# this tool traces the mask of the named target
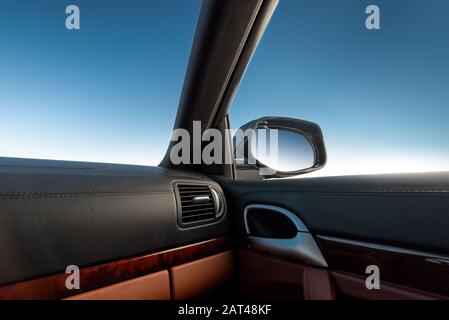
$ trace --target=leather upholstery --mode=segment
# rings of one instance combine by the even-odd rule
[[[217,178],[224,189],[229,203],[229,211],[240,214],[237,220],[243,234],[243,211],[245,206],[252,203],[270,204],[285,207],[299,216],[312,233],[411,248],[437,253],[447,254],[449,250],[449,221],[448,217],[449,199],[449,172],[444,173],[384,175],[289,179],[266,181],[235,181]]]
[[[168,271],[165,270],[160,272],[140,277],[95,290],[70,297],[65,300],[170,300],[170,283]]]
[[[177,247],[228,233],[228,222],[226,216],[221,222],[191,229],[180,229],[177,225],[177,210],[173,185],[174,181],[190,181],[211,183],[220,191],[219,185],[202,175],[152,167],[54,161],[16,159],[0,158],[0,286],[52,274],[64,272],[68,265],[86,266],[173,247]]]
[[[223,284],[229,282],[233,274],[235,266],[235,262],[234,253],[230,251],[223,253],[171,268],[170,271],[172,283],[173,297],[174,300],[188,300],[196,298],[205,297],[209,294],[217,292]]]
[[[336,300],[336,295],[333,280],[328,270],[309,267],[304,267],[303,276],[303,282],[304,300]]]

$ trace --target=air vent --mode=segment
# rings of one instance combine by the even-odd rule
[[[217,191],[206,185],[191,185],[179,184],[177,187],[179,196],[180,208],[180,222],[183,224],[191,224],[200,222],[204,222],[216,219],[221,216],[221,203]]]

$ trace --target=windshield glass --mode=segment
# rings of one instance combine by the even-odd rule
[[[173,126],[200,7],[201,0],[181,0],[159,1],[136,0],[104,1],[76,0],[80,13],[79,29],[68,29],[66,25],[68,2],[51,0],[1,0],[0,8],[0,156],[49,159],[157,165],[165,153]]]

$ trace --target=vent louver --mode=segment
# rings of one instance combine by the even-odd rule
[[[186,185],[182,184],[177,186],[180,200],[181,212],[181,220],[182,224],[189,224],[214,219],[217,217],[216,205],[214,199],[215,198],[209,186],[205,185]]]

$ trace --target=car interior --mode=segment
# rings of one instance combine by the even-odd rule
[[[266,115],[247,124],[244,129],[274,128],[294,133],[308,143],[313,154],[311,162],[285,171],[277,168],[270,177],[270,164],[258,161],[254,164],[232,162],[221,164],[173,164],[169,155],[177,141],[171,141],[165,157],[158,167],[130,165],[10,158],[0,158],[0,299],[13,300],[228,300],[444,300],[449,298],[449,172],[350,176],[289,179],[295,176],[321,169],[326,163],[326,143],[318,124],[296,119]],[[236,158],[236,143],[230,133],[229,108],[247,67],[277,6],[277,0],[209,0],[203,2],[174,127],[192,133],[195,121],[201,121],[201,130],[216,129],[226,138],[222,154],[232,159]],[[68,287],[68,266],[79,266],[79,286]],[[380,271],[380,287],[372,288],[366,285],[372,265]],[[248,137],[243,142],[247,149],[251,141]]]

